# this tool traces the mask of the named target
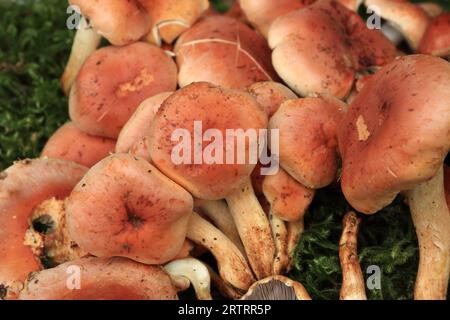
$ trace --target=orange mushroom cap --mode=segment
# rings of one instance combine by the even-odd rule
[[[174,62],[158,47],[140,42],[122,47],[106,47],[98,50],[89,57],[81,69],[70,92],[69,108],[70,116],[74,124],[83,131],[90,134],[112,138],[117,138],[120,131],[142,101],[161,92],[172,91],[176,89],[177,70]]]
[[[296,180],[308,188],[316,189],[324,187],[333,182],[337,175],[338,159],[338,152],[337,135],[342,116],[346,108],[345,104],[334,98],[320,97],[312,97],[303,99],[289,100],[282,104],[269,123],[269,129],[279,129],[280,166],[285,170]]]
[[[371,77],[349,108],[339,134],[339,144],[343,162],[341,182],[343,192],[350,204],[360,212],[374,213],[392,202],[400,191],[409,190],[435,176],[450,148],[450,123],[448,115],[450,111],[450,63],[438,58],[424,55],[412,55],[400,58],[384,67]]]
[[[83,132],[75,126],[72,122],[68,122],[58,129],[49,139],[43,149],[41,156],[44,157],[61,159],[73,161],[87,167],[90,167],[113,152],[115,147],[116,141],[111,139],[89,135]]]
[[[70,161],[42,158],[33,160],[25,160],[17,162],[0,174],[0,226],[0,255],[2,259],[0,266],[0,287],[6,288],[6,298],[13,297],[27,276],[29,272],[39,270],[41,266],[33,254],[31,248],[24,244],[25,233],[29,226],[28,220],[34,208],[44,201],[51,198],[64,199],[86,172],[87,168]]]
[[[147,12],[137,0],[129,0],[125,1],[121,0],[117,1],[105,0],[69,0],[69,4],[78,6],[82,14],[89,20],[91,25],[96,31],[107,39],[112,45],[124,45],[132,43],[138,40],[148,33],[151,27],[151,23],[150,18]]]
[[[238,90],[221,88],[208,83],[198,82],[180,89],[166,100],[157,113],[152,125],[150,139],[150,152],[153,163],[168,176],[191,192],[196,198],[211,200],[216,200],[224,198],[232,191],[242,186],[249,177],[255,165],[247,162],[243,164],[227,164],[225,160],[226,150],[226,144],[224,143],[223,153],[224,157],[223,164],[208,164],[204,162],[195,165],[191,156],[192,164],[174,164],[171,157],[173,149],[179,143],[170,139],[175,129],[185,129],[190,133],[193,147],[194,139],[194,121],[201,121],[204,133],[209,129],[219,129],[225,141],[226,129],[253,129],[257,130],[267,128],[267,117],[255,100],[248,93]],[[237,138],[234,137],[235,150],[237,150]],[[246,150],[249,151],[249,144],[246,140]],[[202,146],[202,153],[207,144]]]
[[[109,258],[86,257],[62,264],[55,268],[44,270],[30,275],[24,289],[20,294],[19,299],[24,300],[178,300],[177,291],[171,280],[170,276],[159,267],[144,265],[128,259],[117,257]],[[69,288],[70,277],[74,277],[74,282],[79,281],[79,287]]]
[[[306,96],[317,94],[330,94],[342,99],[348,95],[355,79],[355,72],[371,66],[383,65],[392,60],[396,54],[396,48],[377,30],[371,30],[367,28],[365,22],[354,12],[347,9],[336,1],[326,0],[320,0],[309,6],[277,18],[271,26],[268,38],[270,46],[273,50],[272,59],[274,67],[280,77],[299,95]]]
[[[276,80],[278,78],[271,64],[270,57],[270,50],[264,38],[249,27],[236,19],[225,16],[215,16],[205,18],[197,23],[179,38],[174,49],[177,57],[177,63],[179,67],[179,76],[178,81],[181,88],[193,82],[204,81],[231,88],[242,88],[259,81]]]
[[[143,159],[127,154],[115,154],[103,160],[93,167],[77,185],[66,202],[66,216],[69,233],[72,238],[83,250],[100,257],[122,256],[147,264],[161,264],[171,260],[180,252],[185,239],[190,216],[193,209],[193,200],[190,194],[163,175],[154,167]]]
[[[420,43],[419,47],[418,52],[425,54],[430,54],[438,56],[450,56],[450,12],[444,13],[435,18],[432,22],[428,27]]]

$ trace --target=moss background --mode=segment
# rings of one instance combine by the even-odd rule
[[[68,57],[74,32],[66,29],[65,24],[67,17],[65,0],[24,0],[18,1],[0,0],[0,169],[7,167],[15,160],[21,158],[36,157],[50,135],[67,120],[67,99],[62,93],[59,86],[59,80]],[[407,208],[403,204],[402,199],[398,199],[395,203],[375,216],[364,216],[359,239],[359,254],[364,274],[367,266],[376,265],[382,269],[381,290],[366,290],[370,299],[411,299],[418,262],[417,241]],[[343,214],[350,208],[337,188],[329,188],[319,192],[306,217],[306,230],[296,250],[295,269],[290,276],[302,282],[314,299],[338,299],[341,280],[341,275],[338,257],[338,243],[341,232],[341,221]],[[222,10],[226,10],[226,6],[219,0],[213,0],[214,4]],[[450,9],[450,0],[434,1],[439,2]]]

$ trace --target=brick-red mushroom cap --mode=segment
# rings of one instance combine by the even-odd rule
[[[87,167],[91,167],[114,151],[116,141],[112,139],[90,135],[85,133],[76,127],[72,122],[68,122],[59,128],[49,139],[43,149],[41,156],[51,158],[62,159],[76,162]]]
[[[271,80],[277,80],[278,78],[271,64],[270,56],[271,52],[264,38],[248,26],[234,18],[223,16],[216,16],[206,18],[198,22],[178,39],[174,51],[177,57],[177,63],[179,67],[178,83],[182,87],[194,82],[205,81],[230,88],[243,88],[256,82]]]
[[[0,254],[2,258],[0,265],[0,292],[5,295],[0,298],[14,298],[21,286],[21,282],[24,281],[29,272],[38,270],[42,267],[33,254],[31,248],[24,244],[25,233],[29,226],[29,220],[34,208],[46,200],[53,198],[62,199],[68,196],[74,187],[86,172],[87,168],[70,161],[55,159],[43,159],[25,160],[14,163],[11,167],[0,173],[0,230]]]
[[[363,88],[351,105],[339,135],[339,141],[343,162],[341,182],[343,193],[352,206],[362,212],[371,214],[376,212],[392,202],[398,193],[403,191],[407,197],[419,244],[420,259],[414,294],[415,299],[446,299],[450,268],[450,214],[445,198],[443,170],[443,162],[448,153],[450,145],[450,64],[444,60],[436,57],[424,55],[412,55],[401,58],[378,71]]]
[[[336,177],[338,166],[338,150],[337,135],[339,127],[346,105],[338,100],[330,97],[312,97],[285,101],[269,122],[270,129],[279,129],[279,151],[281,167],[287,171],[293,178],[308,188],[316,189],[324,187],[333,182]]]
[[[206,82],[197,82],[180,89],[163,102],[152,124],[150,138],[150,153],[152,161],[162,172],[200,199],[215,200],[226,198],[248,256],[251,266],[258,277],[264,277],[271,273],[274,251],[272,236],[267,218],[255,196],[250,181],[250,176],[258,159],[253,159],[254,163],[250,162],[250,151],[259,147],[258,135],[262,129],[267,129],[267,115],[250,94],[240,90],[222,88]],[[204,141],[203,137],[210,129],[215,131],[209,132],[212,136],[210,142]],[[256,139],[244,138],[247,132]],[[227,157],[227,150],[234,152],[232,157]],[[259,252],[261,245],[265,246],[264,253]],[[215,147],[211,148],[212,141]],[[245,139],[244,143],[238,142]],[[243,161],[239,162],[239,156]]]
[[[418,184],[432,178],[441,166],[450,146],[450,123],[448,115],[450,111],[450,64],[441,59],[424,55],[411,55],[399,59],[382,68],[370,79],[350,106],[339,134],[339,141],[343,164],[341,181],[344,194],[353,207],[359,211],[367,213],[374,213],[391,203],[399,192],[411,189]]]
[[[44,270],[30,275],[19,297],[20,300],[178,300],[176,288],[172,282],[170,276],[160,267],[141,264],[128,259],[118,257],[110,258],[87,257],[68,262],[51,269]]]
[[[372,66],[383,65],[392,60],[396,54],[396,48],[377,30],[369,30],[364,21],[354,12],[347,9],[336,1],[320,0],[307,7],[284,15],[273,22],[270,28],[268,38],[270,47],[273,49],[272,60],[275,69],[280,77],[298,94],[302,96],[307,96],[315,94],[330,94],[342,99],[346,97],[352,87],[356,72]]]
[[[66,217],[69,234],[76,243],[87,252],[100,257],[122,256],[147,264],[159,264],[167,262],[174,258],[180,251],[184,242],[190,217],[193,209],[193,200],[190,194],[165,176],[145,160],[128,154],[115,154],[103,160],[93,167],[77,185],[72,192],[66,202]]]
[[[428,27],[420,43],[419,47],[418,52],[425,54],[430,54],[443,57],[450,56],[450,12],[444,13],[435,18],[432,22]]]
[[[69,104],[69,111],[72,121],[83,131],[90,134],[112,138],[117,138],[120,131],[142,101],[161,92],[172,91],[176,90],[177,69],[175,63],[167,56],[163,50],[155,46],[140,42],[122,47],[106,47],[98,50],[87,59],[80,71],[71,90]]]

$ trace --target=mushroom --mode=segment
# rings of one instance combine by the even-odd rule
[[[276,1],[270,0],[240,0],[240,5],[247,18],[258,31],[267,38],[270,25],[279,17],[285,14],[304,7],[314,2],[316,0],[280,0]]]
[[[143,101],[123,127],[117,140],[115,151],[118,153],[125,153],[130,151],[139,141],[150,134],[150,125],[157,111],[166,98],[170,96],[173,92],[163,92],[147,99]]]
[[[142,101],[156,94],[167,91],[174,91],[176,87],[177,72],[175,63],[165,54],[163,50],[155,46],[141,42],[137,42],[128,46],[118,47],[109,46],[98,50],[89,57],[81,69],[76,79],[70,94],[69,103],[69,113],[74,124],[80,129],[88,134],[112,138],[116,138],[124,125]]]
[[[146,38],[151,42],[161,47],[162,41],[171,44],[179,35],[196,22],[196,21],[209,7],[209,0],[185,0],[181,1],[177,0],[139,0],[149,13],[152,21],[152,29]]]
[[[34,208],[46,200],[52,198],[63,199],[70,193],[72,189],[85,173],[87,168],[69,161],[53,159],[43,159],[25,160],[17,162],[0,174],[0,225],[0,254],[3,258],[0,267],[0,298],[15,298],[29,272],[38,270],[42,267],[30,248],[23,243],[26,231],[29,227],[28,220]]]
[[[225,282],[240,290],[247,290],[255,280],[245,258],[239,250],[222,232],[195,212],[191,217],[187,233],[187,237],[195,243],[204,247],[213,254],[217,262],[220,275]]]
[[[150,152],[153,163],[170,178],[185,188],[197,198],[207,200],[217,200],[226,198],[231,213],[235,222],[252,268],[259,279],[271,274],[274,254],[274,244],[268,220],[253,191],[250,179],[250,175],[255,166],[257,158],[252,164],[250,152],[258,153],[258,140],[242,138],[245,134],[258,132],[267,128],[267,117],[253,98],[243,91],[223,88],[199,81],[183,88],[165,100],[152,123],[150,139]],[[197,141],[199,135],[203,138],[203,132],[199,132],[199,123],[202,127],[200,131],[214,132],[216,136],[215,151],[211,150],[211,146],[204,141]],[[208,155],[203,161],[203,157],[209,151],[216,155],[213,162]],[[244,158],[240,163],[237,158]],[[182,143],[178,134],[182,135]],[[222,137],[222,143],[218,138]]]
[[[311,300],[311,299],[308,293],[301,283],[292,280],[286,277],[279,275],[275,275],[277,276],[272,276],[259,281],[253,284],[245,295],[240,300]]]
[[[83,0],[69,0],[70,4],[78,7],[83,17],[80,21],[73,43],[70,57],[61,80],[63,91],[68,95],[78,73],[83,64],[86,60],[97,48],[103,35],[112,45],[126,45],[137,41],[145,35],[151,29],[150,20],[148,14],[136,0],[125,1],[95,0],[97,1]],[[89,20],[89,27],[86,21]]]
[[[320,0],[307,7],[284,15],[273,22],[270,28],[268,38],[270,47],[273,49],[272,60],[275,70],[291,89],[301,96],[310,96],[316,94],[330,94],[340,99],[344,99],[349,93],[355,79],[355,72],[363,70],[369,67],[383,65],[392,60],[397,55],[396,48],[377,30],[371,30],[367,28],[365,22],[354,12],[347,9],[336,1],[328,0]]]
[[[193,207],[193,201],[191,195],[166,177],[144,159],[127,154],[114,154],[101,161],[90,170],[77,185],[72,192],[66,202],[66,219],[70,236],[83,250],[99,257],[123,256],[145,264],[161,264],[172,260],[180,251],[186,236],[189,221]]]
[[[420,2],[422,3],[417,3],[417,7],[418,6],[426,12],[430,18],[434,18],[438,16],[442,13],[443,13],[443,9],[442,6],[437,3],[433,2]]]
[[[442,57],[450,57],[450,13],[444,13],[435,18],[428,27],[420,43],[418,50],[418,52],[425,54],[429,54]]]
[[[177,260],[170,262],[164,266],[164,270],[173,277],[181,277],[189,280],[194,288],[198,300],[212,300],[210,286],[211,280],[210,276],[209,271],[205,265],[200,261],[196,259],[192,258],[187,258],[185,259]]]
[[[313,198],[315,191],[305,187],[292,178],[286,171],[280,169],[277,174],[266,176],[263,182],[263,191],[266,198],[270,205],[270,219],[277,252],[274,263],[274,275],[280,274],[289,269],[291,264],[290,258],[296,245],[288,244],[293,242],[297,243],[303,228],[297,228],[299,220],[303,226],[303,217]],[[287,227],[291,222],[294,226]]]
[[[351,211],[345,214],[343,220],[343,229],[339,244],[339,255],[342,272],[342,285],[340,291],[340,300],[367,300],[364,277],[360,266],[357,251],[357,240],[361,219],[355,214],[357,213]]]
[[[116,141],[111,139],[90,135],[85,133],[76,127],[72,122],[68,122],[58,129],[49,139],[43,149],[41,157],[55,158],[73,161],[87,167],[91,167],[99,161],[109,155],[115,148]]]
[[[54,268],[30,274],[24,287],[18,298],[22,300],[146,300],[177,300],[177,290],[170,277],[161,267],[141,264],[128,259],[118,257],[110,258],[85,257],[78,260],[71,261]]]
[[[207,264],[205,264],[209,272],[211,280],[212,283],[219,292],[223,297],[232,300],[236,300],[243,296],[242,295],[241,291],[235,288],[221,278],[212,267]]]
[[[400,58],[384,67],[371,77],[349,108],[339,134],[339,144],[343,162],[342,167],[341,185],[345,197],[356,210],[368,214],[375,213],[392,202],[399,192],[404,191],[408,201],[419,242],[420,260],[415,292],[415,299],[445,299],[450,271],[450,215],[445,201],[442,165],[450,147],[449,141],[450,123],[448,115],[450,111],[450,64],[444,60],[432,56],[422,55],[411,55]]]
[[[389,26],[394,28],[401,33],[413,50],[417,49],[422,38],[430,21],[430,18],[425,10],[415,4],[405,1],[379,0],[364,0],[366,6],[379,9],[377,14],[389,22]]]
[[[214,16],[203,19],[181,35],[176,44],[174,50],[179,70],[178,80],[179,86],[183,87],[194,82],[205,81],[229,88],[243,88],[255,82],[278,79],[270,61],[270,50],[264,38],[249,27],[236,19],[225,16]]]

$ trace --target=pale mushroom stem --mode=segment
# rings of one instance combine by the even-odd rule
[[[287,268],[289,263],[288,250],[287,246],[288,244],[287,240],[288,236],[288,233],[285,222],[277,216],[270,212],[269,219],[271,227],[275,245],[276,253],[273,265],[273,275],[278,275],[283,273]]]
[[[289,259],[289,263],[287,269],[287,273],[288,271],[289,273],[293,266],[293,257],[295,249],[301,236],[304,231],[304,221],[303,216],[302,218],[296,221],[291,222],[287,222],[287,250]]]
[[[408,201],[419,244],[420,259],[418,273],[416,280],[414,298],[417,300],[445,300],[447,295],[447,289],[450,272],[450,215],[445,198],[444,185],[443,168],[441,168],[433,179],[420,185],[414,189],[407,192]]]
[[[209,272],[206,266],[200,261],[196,259],[192,258],[186,258],[184,259],[176,260],[169,263],[164,266],[164,270],[172,276],[176,277],[180,277],[188,279],[192,285],[195,291],[196,295],[199,300],[212,300],[210,286],[211,280]]]
[[[200,208],[205,215],[212,221],[215,226],[227,236],[245,256],[245,251],[237,229],[232,216],[230,212],[226,203],[222,200],[218,200],[216,201],[204,201],[201,205],[200,203]]]
[[[247,254],[248,259],[253,271],[258,279],[262,279],[272,275],[275,252],[275,245],[271,230],[270,224],[266,215],[254,193],[250,179],[248,179],[247,184],[234,192],[226,198],[227,202]]]
[[[97,49],[100,43],[101,39],[101,35],[91,28],[87,28],[87,22],[83,17],[80,23],[81,27],[77,30],[72,47],[69,59],[61,80],[62,89],[66,95],[68,95],[78,73],[81,67],[92,52],[93,52]]]
[[[340,300],[367,300],[365,289],[365,283],[362,271],[360,265],[357,253],[357,238],[361,219],[357,217],[356,213],[352,212],[348,212],[344,217],[343,222],[343,229],[339,244],[339,255],[342,272],[342,284],[340,292]]]
[[[222,232],[196,213],[193,213],[189,225],[187,233],[187,237],[194,242],[207,248],[213,255],[217,261],[219,272],[223,279],[235,287],[242,290],[247,290],[254,281],[254,278],[250,268],[248,265],[246,260],[238,249]]]

